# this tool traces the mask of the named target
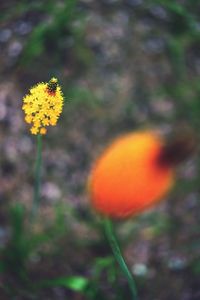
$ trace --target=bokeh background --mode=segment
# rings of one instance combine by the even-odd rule
[[[30,300],[35,299],[60,300],[64,299],[79,300],[119,300],[130,299],[128,286],[113,258],[103,232],[100,219],[91,209],[86,188],[88,174],[94,160],[106,145],[119,134],[139,128],[154,128],[166,135],[189,124],[198,133],[200,125],[200,2],[195,0],[59,0],[8,0],[0,2],[0,232],[0,299]],[[123,222],[118,222],[116,226],[124,254],[137,283],[141,300],[200,300],[200,224],[199,178],[200,160],[197,154],[178,169],[176,185],[166,201],[139,217]],[[42,203],[36,224],[30,225],[29,214],[32,198],[34,179],[33,173],[36,151],[36,138],[30,134],[21,109],[23,97],[35,83],[48,80],[54,76],[58,78],[65,96],[64,111],[57,127],[50,129],[44,139],[43,148]]]

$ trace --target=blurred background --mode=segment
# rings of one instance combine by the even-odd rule
[[[119,134],[143,127],[159,129],[165,135],[187,124],[198,133],[200,120],[200,2],[192,0],[54,0],[9,0],[0,2],[0,232],[0,299],[30,300],[34,299],[65,300],[119,300],[130,299],[128,286],[113,258],[101,226],[101,220],[91,209],[86,189],[87,176],[94,160],[106,145]],[[200,161],[197,154],[178,169],[176,185],[166,201],[150,211],[136,218],[116,224],[123,252],[137,283],[141,300],[200,300],[200,244],[199,223],[200,219],[199,182]],[[33,85],[41,81],[49,81],[53,76],[58,78],[65,96],[64,112],[55,128],[49,128],[43,144],[42,204],[36,224],[30,225],[29,212],[32,201],[34,178],[33,174],[36,151],[36,138],[30,134],[21,109],[23,97]]]

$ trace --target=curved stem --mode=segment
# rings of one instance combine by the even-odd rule
[[[136,300],[138,299],[137,295],[137,291],[135,282],[125,262],[118,244],[118,242],[115,235],[112,222],[110,219],[106,218],[104,220],[104,224],[105,232],[111,247],[114,255],[124,275],[127,279],[131,292],[132,296],[132,300]]]
[[[33,220],[37,214],[41,198],[40,197],[41,176],[41,172],[42,154],[42,135],[38,134],[37,137],[37,150],[35,168],[35,174],[34,181],[35,179],[34,192],[31,216]]]

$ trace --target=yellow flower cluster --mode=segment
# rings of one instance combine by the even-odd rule
[[[25,113],[25,121],[29,124],[33,124],[30,130],[32,134],[46,134],[47,130],[46,127],[50,125],[55,126],[63,108],[63,95],[60,87],[56,78],[52,78],[48,83],[40,83],[36,85],[31,88],[29,93],[23,99],[23,104],[22,108]]]

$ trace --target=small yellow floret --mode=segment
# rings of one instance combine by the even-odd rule
[[[45,129],[44,127],[40,129],[40,133],[41,135],[45,135],[47,131],[46,128]]]
[[[29,93],[23,99],[23,104],[22,109],[25,113],[25,121],[29,124],[33,124],[30,130],[32,134],[40,134],[44,135],[47,131],[46,127],[50,125],[55,126],[62,111],[63,107],[63,95],[60,87],[56,78],[52,78],[48,83],[40,83],[36,85],[31,88]]]

